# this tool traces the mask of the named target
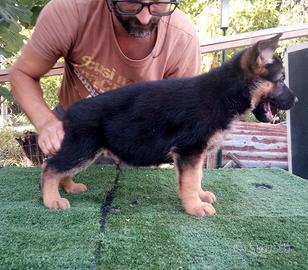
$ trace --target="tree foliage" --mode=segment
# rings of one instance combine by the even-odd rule
[[[246,1],[233,1],[233,7],[234,13],[230,20],[230,25],[232,29],[235,33],[247,32],[276,27],[279,25],[279,17],[280,13],[277,9],[277,5],[276,1],[270,0],[265,0],[263,1],[254,1],[254,3],[250,3]]]
[[[230,0],[230,12],[228,34],[231,34],[247,32],[276,27],[280,26],[293,24],[308,23],[308,4],[307,0]],[[196,21],[198,25],[198,28],[202,35],[208,38],[213,38],[222,34],[220,27],[220,18],[221,14],[220,10],[221,0],[215,0],[213,1],[207,1],[207,2],[198,13],[198,17]]]
[[[40,11],[43,7],[49,0],[19,0],[15,1],[9,0],[0,0],[0,54],[6,57],[10,57],[18,52],[23,44],[24,41],[27,37],[22,34],[21,32],[23,28],[29,29],[33,27]]]
[[[198,17],[201,13],[204,7],[212,3],[213,2],[215,2],[215,0],[182,0],[179,6],[181,10],[189,16],[195,23]]]
[[[227,35],[230,35],[264,29],[272,28],[285,25],[307,23],[308,21],[308,0],[230,0],[229,25],[227,31]],[[204,5],[196,20],[197,28],[204,43],[208,39],[214,38],[222,36],[223,32],[220,27],[221,5],[221,0],[213,0]],[[209,69],[214,56],[214,54],[205,54],[203,63],[204,65],[203,70],[205,71]],[[227,56],[233,55],[234,50],[228,50]],[[296,42],[296,40],[287,41],[288,44]]]

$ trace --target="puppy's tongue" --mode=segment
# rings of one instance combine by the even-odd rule
[[[264,104],[264,108],[266,113],[266,117],[271,120],[272,118],[273,120],[273,114],[272,114],[270,102],[266,101]]]

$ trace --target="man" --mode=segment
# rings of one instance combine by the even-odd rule
[[[177,7],[180,0],[139,1],[125,0],[51,0],[42,11],[38,19],[33,35],[12,67],[10,73],[12,89],[16,99],[27,115],[39,133],[38,143],[45,155],[53,155],[59,148],[64,135],[62,123],[59,119],[68,106],[80,99],[96,95],[133,82],[144,80],[152,80],[191,76],[198,74],[200,69],[200,55],[198,39],[194,26],[188,19]],[[65,59],[65,67],[63,80],[59,94],[59,104],[53,112],[48,107],[43,98],[39,80],[45,73],[49,71],[61,56]]]

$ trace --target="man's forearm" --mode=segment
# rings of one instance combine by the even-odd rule
[[[10,72],[10,76],[12,91],[18,104],[19,104],[30,120],[39,132],[40,129],[48,119],[55,117],[43,98],[43,94],[38,80],[33,79],[23,72],[13,68]]]

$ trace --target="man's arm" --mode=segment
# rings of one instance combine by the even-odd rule
[[[36,52],[32,46],[28,44],[24,48],[21,55],[10,69],[10,78],[12,91],[18,103],[29,118],[39,133],[38,143],[44,154],[49,155],[55,154],[59,150],[64,134],[62,122],[57,119],[44,100],[42,90],[39,83],[40,78],[51,69],[57,59],[50,61],[46,60]]]

